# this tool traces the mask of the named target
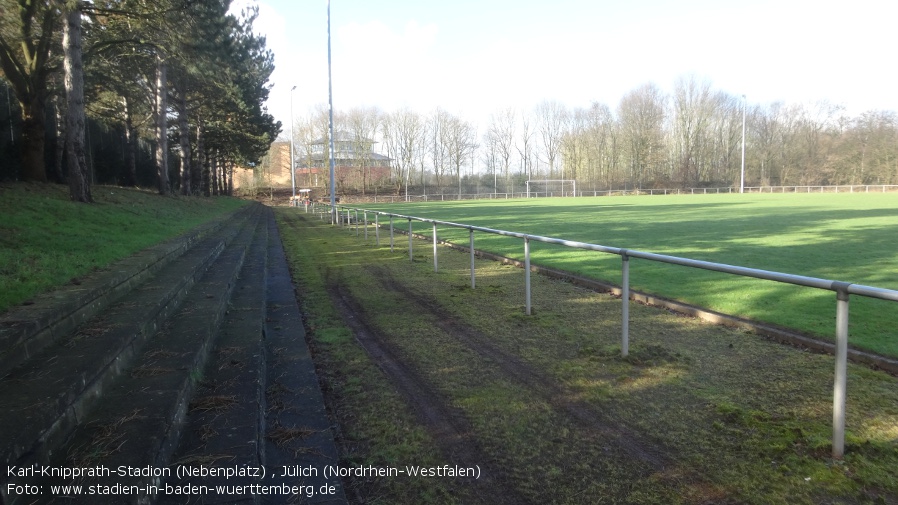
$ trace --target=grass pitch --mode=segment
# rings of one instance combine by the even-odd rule
[[[891,193],[861,194],[773,194],[592,197],[577,198],[446,202],[364,206],[370,209],[651,252],[734,265],[894,289],[898,289],[898,195]],[[738,316],[784,326],[832,340],[835,332],[835,294],[831,292],[633,259],[630,276],[632,288]],[[853,295],[850,310],[850,345],[898,358],[898,304]],[[531,253],[533,262],[612,282],[620,283],[620,257],[532,242]],[[482,233],[476,235],[476,248],[523,259],[522,241]],[[466,230],[439,227],[439,237],[467,245]],[[412,223],[416,233],[431,234],[429,223]],[[538,308],[540,293],[534,292],[534,304]],[[408,229],[406,220],[396,225]]]

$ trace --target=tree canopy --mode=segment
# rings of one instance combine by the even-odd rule
[[[230,191],[230,172],[236,164],[253,165],[262,158],[281,127],[263,106],[271,89],[268,80],[274,68],[272,53],[251,27],[258,11],[252,8],[237,15],[229,13],[230,0],[98,0],[91,2],[64,0],[0,0],[0,10],[9,14],[0,18],[0,73],[15,96],[21,116],[20,168],[16,177],[26,180],[48,181],[47,132],[68,143],[72,137],[61,130],[78,121],[58,121],[55,133],[46,113],[54,102],[70,112],[81,101],[89,122],[101,126],[106,135],[121,137],[122,152],[117,169],[103,175],[123,184],[147,184],[150,175],[163,194],[172,191],[212,194]],[[76,47],[63,47],[61,32],[68,15],[80,18],[82,36]],[[73,94],[69,87],[80,79],[66,74],[83,71],[83,90]],[[137,167],[154,151],[152,176]],[[72,50],[84,65],[61,65],[73,57]],[[66,171],[57,176],[72,177],[71,161]],[[56,150],[67,157],[69,148]]]

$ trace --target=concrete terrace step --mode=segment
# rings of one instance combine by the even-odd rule
[[[11,368],[0,380],[0,452],[10,468],[105,468],[112,475],[52,477],[29,475],[0,478],[2,503],[346,503],[341,481],[323,479],[325,465],[337,464],[337,453],[311,357],[308,352],[298,307],[272,210],[254,204],[194,243],[180,258],[154,270],[154,274],[77,328]],[[7,483],[42,485],[39,497],[8,493]],[[316,475],[281,476],[284,468],[315,468]],[[293,490],[288,495],[232,486],[251,485]],[[51,490],[50,485],[83,485],[82,492]],[[95,489],[113,493],[102,496],[84,494],[90,485],[108,487]],[[177,471],[180,467],[204,474],[190,477]],[[215,485],[231,486],[230,491],[216,493]],[[116,475],[121,467],[135,473],[127,476]],[[242,477],[224,477],[223,471],[235,472]],[[175,489],[191,491],[190,495],[176,494]],[[255,477],[257,468],[265,478]]]
[[[0,380],[0,441],[0,458],[7,466],[45,462],[55,447],[83,417],[95,401],[130,362],[146,340],[179,305],[190,288],[204,273],[233,239],[251,214],[242,211],[236,226],[221,228],[200,242],[186,254],[169,263],[168,267],[121,297],[120,301],[64,337],[54,337],[55,343],[21,363]]]
[[[278,229],[272,219],[269,223],[269,266],[265,334],[268,359],[266,397],[268,405],[265,460],[268,471],[280,473],[286,466],[295,469],[297,474],[279,481],[294,486],[305,486],[306,495],[299,498],[299,503],[330,504],[344,504],[348,502],[340,479],[325,479],[324,466],[338,465],[339,461],[331,424],[325,409],[323,397],[306,339],[304,327]],[[296,503],[287,497],[272,496],[266,503]],[[309,497],[309,485],[315,493]]]
[[[171,240],[149,248],[113,264],[101,272],[79,282],[36,297],[26,305],[14,308],[0,316],[0,377],[4,377],[15,367],[104,310],[119,298],[166,266],[206,238],[220,231],[226,225],[243,220],[256,207],[251,205],[244,207],[233,213],[214,220]],[[225,228],[225,234],[229,233],[230,228]]]
[[[264,462],[263,426],[265,411],[264,382],[265,358],[263,346],[264,303],[267,266],[268,226],[263,222],[252,246],[230,303],[214,348],[188,407],[181,440],[171,460],[173,465],[181,465],[198,470],[211,467],[247,468],[242,477],[232,478],[216,475],[177,477],[166,479],[164,483],[178,488],[223,485],[242,485],[259,484],[262,478],[253,470],[261,468]],[[251,495],[239,500],[235,496],[204,493],[185,496],[176,494],[158,496],[160,503],[233,503],[237,501],[258,504],[257,495]]]
[[[273,503],[346,504],[341,481],[324,479],[324,466],[338,464],[338,455],[314,367],[306,344],[302,321],[277,228],[272,218],[268,223],[268,240],[261,246],[267,249],[266,275],[262,282],[248,281],[232,300],[231,308],[188,415],[183,437],[171,464],[191,468],[196,474],[211,468],[233,468],[237,476],[197,475],[186,478],[170,477],[163,484],[203,492],[192,496],[174,495],[160,496],[160,503]],[[254,485],[258,487],[254,493],[232,494],[234,490]],[[284,475],[285,468],[297,470]]]
[[[108,467],[165,468],[177,444],[186,412],[196,385],[200,379],[214,339],[229,307],[232,293],[240,282],[239,276],[251,277],[250,268],[252,261],[246,262],[255,235],[262,227],[254,224],[244,228],[215,264],[187,295],[181,307],[147,343],[132,368],[112,385],[91,414],[80,423],[69,440],[50,460],[54,466],[74,468],[102,465]],[[151,475],[132,478],[110,477],[98,480],[96,484],[112,486],[116,484],[144,486],[160,484],[160,478]],[[135,503],[152,503],[156,497],[152,493],[135,496]],[[89,499],[77,502],[91,503]]]

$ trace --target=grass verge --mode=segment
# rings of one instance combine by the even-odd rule
[[[340,426],[339,441],[342,465],[398,466],[407,464],[434,465],[440,462],[438,453],[426,430],[416,423],[413,409],[404,403],[377,366],[357,343],[326,292],[328,283],[347,281],[347,273],[341,269],[340,243],[331,242],[327,233],[309,234],[305,224],[293,219],[290,210],[276,209],[283,243],[297,288],[313,355],[331,414],[338,420]],[[433,503],[466,503],[450,491],[448,483],[440,481],[403,480],[355,478],[343,483],[347,494],[353,501],[372,504]]]
[[[312,344],[330,403],[342,430],[343,459],[368,464],[445,463],[436,440],[393,389],[376,362],[356,344],[325,292],[332,283],[340,283],[361,308],[360,314],[444,403],[459,410],[471,427],[470,442],[482,448],[483,465],[497,471],[499,481],[531,503],[742,503],[758,504],[891,503],[898,501],[898,378],[849,364],[847,456],[841,462],[830,459],[833,358],[776,344],[747,333],[718,327],[647,307],[631,306],[631,355],[625,360],[619,356],[620,300],[538,276],[534,277],[534,316],[523,315],[523,281],[520,269],[478,260],[476,290],[468,287],[468,255],[440,249],[440,272],[434,273],[428,244],[421,243],[411,263],[404,248],[375,247],[373,229],[365,242],[352,230],[331,228],[292,209],[280,209],[278,219],[308,320]],[[498,496],[471,495],[470,485],[443,479],[384,478],[353,482],[358,493],[375,503],[495,502]]]
[[[173,237],[215,217],[245,204],[243,200],[224,197],[209,198],[168,196],[163,197],[151,192],[128,188],[97,186],[92,189],[96,203],[88,205],[71,202],[68,197],[68,188],[62,185],[25,183],[0,183],[0,215],[4,216],[0,228],[0,312],[26,301],[36,294],[53,289],[143,249]]]

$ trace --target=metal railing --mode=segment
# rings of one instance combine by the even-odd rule
[[[656,188],[601,190],[575,190],[577,192],[547,191],[515,192],[492,192],[474,193],[440,192],[418,195],[374,195],[370,197],[374,203],[421,202],[468,200],[503,199],[557,197],[582,197],[648,195],[702,195],[739,193],[739,187],[708,187],[706,188]],[[898,191],[898,185],[878,184],[866,185],[810,185],[788,186],[746,186],[743,190],[747,193],[875,193]]]
[[[832,457],[840,460],[844,455],[848,345],[849,297],[855,295],[898,302],[898,291],[840,281],[776,272],[647,252],[509,231],[439,220],[371,210],[341,206],[331,209],[329,205],[320,205],[305,208],[307,212],[319,212],[323,220],[325,214],[329,215],[333,223],[339,226],[350,226],[353,222],[358,237],[360,224],[364,224],[365,239],[368,240],[369,215],[373,215],[376,245],[380,245],[380,217],[389,218],[390,248],[394,251],[394,219],[408,220],[408,244],[409,260],[413,259],[413,240],[412,221],[431,223],[432,229],[434,272],[438,271],[438,248],[437,225],[469,230],[470,272],[471,289],[476,288],[474,232],[482,232],[521,239],[523,243],[525,286],[525,310],[527,315],[531,315],[531,287],[530,242],[534,241],[617,255],[621,257],[622,318],[621,355],[626,358],[629,347],[629,308],[630,290],[629,259],[634,258],[771,281],[832,291],[836,296],[836,321],[835,376],[833,394],[833,422]]]

